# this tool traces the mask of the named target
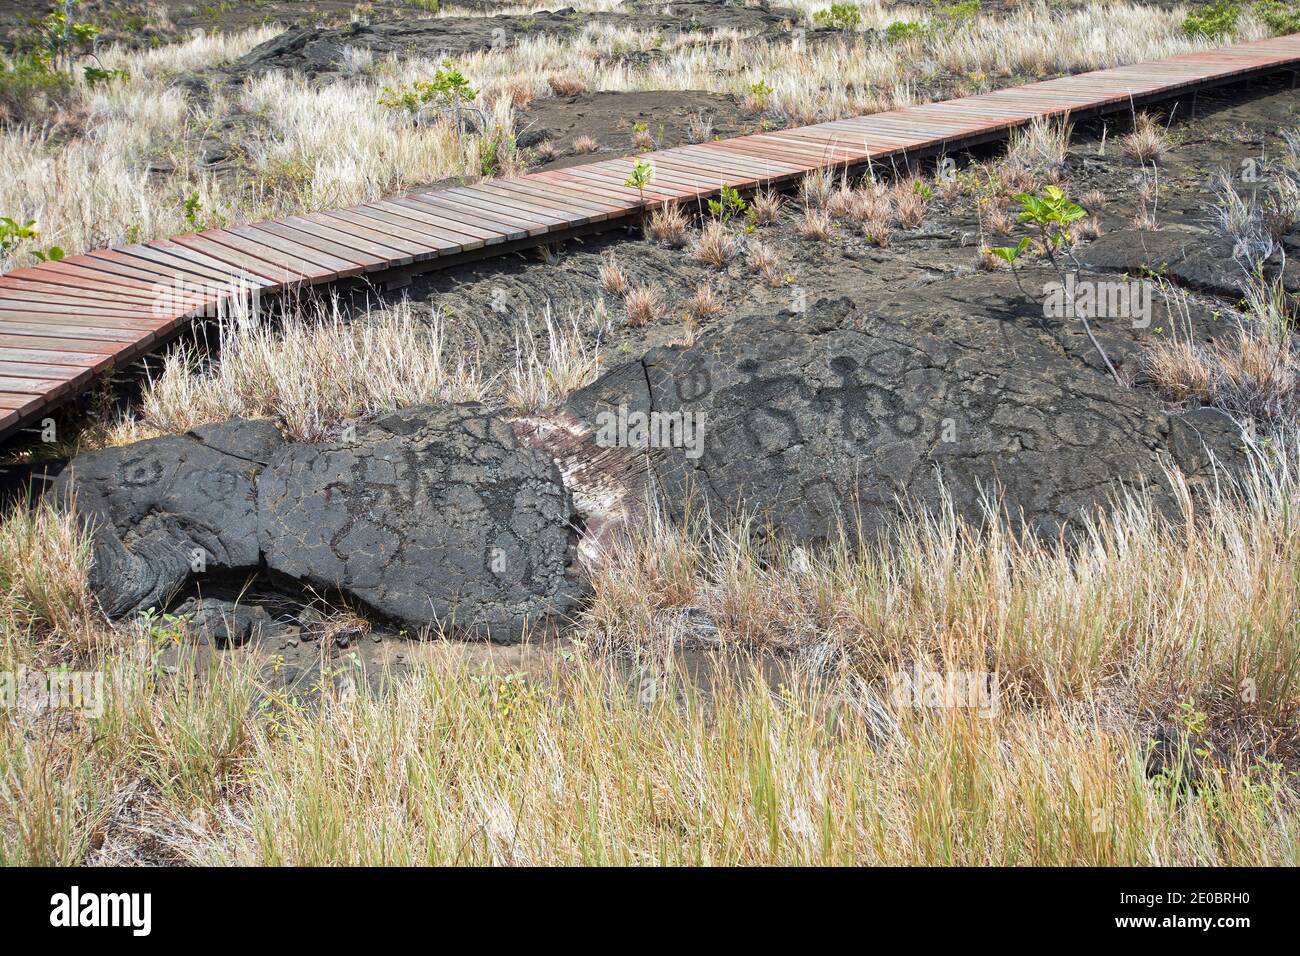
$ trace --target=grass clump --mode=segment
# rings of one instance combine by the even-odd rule
[[[289,437],[311,441],[326,438],[348,419],[426,402],[480,400],[486,393],[489,383],[477,368],[462,357],[454,360],[445,351],[441,321],[435,314],[428,323],[418,321],[408,304],[385,308],[364,321],[347,323],[335,303],[310,317],[294,311],[278,321],[232,321],[220,331],[220,361],[206,361],[192,348],[177,348],[165,355],[162,370],[149,381],[139,406],[143,423],[162,432],[182,432],[204,423],[239,417],[278,419]]]

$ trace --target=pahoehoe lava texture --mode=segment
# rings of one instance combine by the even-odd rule
[[[913,297],[910,312],[901,300],[882,312],[844,299],[817,301],[806,313],[759,316],[720,327],[688,347],[654,348],[640,361],[618,367],[569,399],[565,411],[595,438],[603,414],[616,414],[618,407],[661,415],[689,413],[703,433],[702,452],[693,459],[685,448],[648,448],[649,471],[668,501],[678,509],[691,497],[717,515],[736,510],[759,513],[778,530],[798,540],[816,542],[836,536],[841,522],[874,534],[899,513],[899,496],[917,506],[935,508],[945,488],[964,517],[979,520],[983,495],[998,496],[1012,519],[1052,535],[1113,493],[1119,483],[1149,482],[1158,496],[1164,454],[1196,479],[1211,467],[1210,452],[1225,463],[1241,454],[1240,431],[1226,415],[1206,408],[1188,416],[1167,416],[1150,394],[1120,387],[1033,323],[994,310],[963,315]]]
[[[537,36],[573,37],[592,25],[626,26],[632,21],[639,31],[670,36],[704,31],[731,30],[775,40],[789,37],[788,27],[800,18],[795,10],[771,7],[765,1],[745,6],[708,0],[687,0],[669,5],[631,0],[610,11],[576,11],[570,8],[526,14],[485,17],[454,17],[353,24],[343,28],[294,28],[258,46],[227,68],[233,74],[260,73],[275,70],[293,70],[312,75],[334,72],[346,65],[345,47],[364,49],[378,55],[420,56],[459,55],[497,48]]]
[[[115,618],[149,606],[162,606],[189,581],[208,573],[269,571],[301,584],[348,594],[386,617],[418,628],[435,622],[462,636],[516,641],[530,623],[541,624],[574,608],[583,592],[571,568],[576,534],[571,501],[553,460],[519,445],[508,423],[478,406],[413,407],[355,427],[355,438],[327,444],[285,444],[272,423],[239,420],[79,456],[53,489],[64,502],[74,487],[77,512],[94,528],[92,586],[106,613]]]
[[[258,486],[258,524],[262,552],[269,570],[307,585],[340,589],[387,617],[416,626],[437,620],[463,636],[517,641],[527,622],[540,622],[573,609],[582,593],[571,574],[576,535],[571,501],[553,460],[518,444],[508,423],[477,406],[453,406],[445,408],[414,407],[356,427],[355,440],[317,445],[286,445],[273,457]]]
[[[51,489],[57,500],[66,501],[74,489],[77,512],[94,530],[90,585],[104,610],[112,618],[149,606],[161,606],[195,571],[231,571],[257,568],[259,560],[255,494],[256,476],[282,439],[272,423],[238,419],[218,425],[202,427],[187,435],[167,436],[78,456]]]

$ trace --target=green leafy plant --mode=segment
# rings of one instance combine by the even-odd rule
[[[1064,191],[1055,185],[1046,185],[1037,195],[1027,192],[1018,194],[1015,199],[1021,208],[1018,218],[1019,222],[1030,227],[1035,235],[1022,237],[1016,245],[992,248],[985,250],[990,254],[1008,263],[1015,273],[1017,263],[1036,240],[1043,255],[1057,273],[1063,289],[1068,287],[1064,259],[1072,242],[1071,224],[1086,216],[1088,211],[1068,197]],[[1089,339],[1116,381],[1123,386],[1123,381],[1096,337],[1086,316],[1070,302],[1068,314],[1080,320]],[[1019,284],[1019,273],[1015,275]],[[1077,260],[1074,264],[1077,272]]]
[[[0,253],[8,255],[15,251],[22,243],[37,237],[38,233],[35,227],[35,220],[20,222],[9,217],[0,217]]]
[[[896,21],[888,25],[885,31],[886,40],[892,44],[901,43],[909,40],[923,38],[927,32],[925,25],[918,21]]]
[[[1044,186],[1039,196],[1028,193],[1020,193],[1014,198],[1021,208],[1018,218],[1020,222],[1032,226],[1037,231],[1046,251],[1060,248],[1071,241],[1070,224],[1086,216],[1086,210],[1068,198],[1063,190],[1053,185]]]
[[[637,188],[640,195],[640,200],[644,205],[644,189],[652,182],[654,174],[653,166],[638,157],[634,162],[629,176],[623,185],[632,188]]]
[[[88,66],[83,69],[83,74],[86,84],[91,87],[129,78],[129,74],[125,70],[115,69],[105,69],[98,67]]]
[[[52,11],[31,25],[32,32],[19,40],[19,48],[31,55],[49,70],[71,74],[77,55],[92,51],[100,29],[93,24],[75,21],[73,14],[77,0],[64,0],[62,8]]]
[[[426,109],[454,109],[475,99],[478,93],[461,71],[454,69],[438,69],[432,81],[415,81],[405,87],[385,86],[378,102],[387,108],[408,112],[417,117]]]
[[[817,25],[840,30],[848,30],[855,29],[860,25],[862,18],[861,10],[857,5],[846,3],[832,3],[828,9],[817,11],[814,15],[814,21]]]
[[[514,133],[500,127],[495,127],[478,141],[478,162],[480,173],[485,178],[500,175],[518,151]]]
[[[1015,246],[993,247],[985,250],[994,256],[1014,266],[1015,262],[1031,247],[1031,238],[1023,237]]]
[[[1282,35],[1300,33],[1300,5],[1293,3],[1289,4],[1280,0],[1260,0],[1251,6],[1252,14],[1265,23],[1273,34]]]
[[[950,4],[941,4],[936,1],[934,5],[938,16],[950,25],[962,24],[972,21],[981,8],[981,0],[963,0]]]
[[[712,216],[716,219],[727,221],[737,216],[745,216],[749,210],[748,204],[734,187],[723,185],[721,189],[719,198],[708,200],[708,208]]]
[[[1215,0],[1215,2],[1192,10],[1185,19],[1182,26],[1184,34],[1191,38],[1202,38],[1210,40],[1222,40],[1235,32],[1240,14],[1240,6],[1231,0]]]
[[[193,231],[199,228],[203,207],[199,194],[196,190],[187,195],[183,201],[183,214],[188,227]]]

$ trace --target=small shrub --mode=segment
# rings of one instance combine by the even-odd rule
[[[378,101],[381,105],[393,110],[406,112],[417,117],[427,109],[448,109],[460,104],[472,103],[479,93],[459,70],[449,69],[438,69],[432,81],[415,81],[404,87],[385,86]]]
[[[744,102],[744,109],[750,113],[763,113],[767,108],[769,98],[774,91],[772,87],[764,81],[760,80],[752,84]]]
[[[734,256],[736,249],[735,239],[725,226],[717,220],[711,220],[705,224],[700,236],[692,247],[691,254],[696,260],[716,268],[724,267]]]
[[[573,149],[575,153],[582,154],[592,153],[599,150],[600,146],[599,142],[591,136],[585,135],[576,138],[573,142]]]
[[[752,197],[750,203],[750,221],[758,225],[767,225],[777,222],[784,204],[784,198],[774,190],[764,188]]]
[[[860,26],[862,19],[861,9],[857,5],[846,3],[832,3],[828,9],[817,11],[814,15],[814,22],[819,26],[840,30],[855,30]]]
[[[1167,132],[1154,117],[1144,111],[1135,117],[1133,130],[1122,138],[1122,147],[1126,155],[1143,163],[1153,163],[1161,161],[1169,150],[1169,140]]]
[[[674,248],[685,245],[689,226],[688,218],[680,206],[673,204],[656,209],[649,218],[647,230],[653,240]]]
[[[1214,2],[1192,10],[1185,19],[1182,27],[1184,34],[1190,38],[1200,38],[1216,41],[1229,37],[1235,32],[1240,14],[1240,6],[1231,0],[1216,0]]]
[[[580,74],[573,70],[566,70],[549,76],[547,82],[553,93],[558,96],[573,96],[585,92],[588,88],[587,83]]]
[[[1289,5],[1281,0],[1261,0],[1252,5],[1251,9],[1253,14],[1268,26],[1271,32],[1276,35],[1300,33],[1300,6],[1293,3]]]
[[[68,107],[79,98],[77,90],[65,74],[48,70],[33,60],[21,60],[12,68],[0,70],[0,126],[37,125],[42,123],[56,110]]]
[[[630,289],[625,296],[624,303],[628,326],[638,327],[646,325],[658,318],[662,313],[664,308],[663,301],[658,290],[651,286],[638,286]]]
[[[885,35],[888,42],[894,44],[906,42],[911,40],[924,38],[926,31],[925,25],[917,21],[895,21],[886,28]]]
[[[707,204],[711,216],[724,222],[739,216],[745,216],[748,211],[748,204],[734,187],[722,185],[718,199],[709,199]]]
[[[621,296],[627,292],[629,285],[627,278],[616,259],[611,255],[602,261],[599,271],[599,278],[602,289],[610,295]]]

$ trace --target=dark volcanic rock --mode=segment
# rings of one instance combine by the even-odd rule
[[[178,608],[176,613],[188,619],[188,630],[202,643],[210,643],[219,648],[238,647],[261,638],[272,630],[273,622],[266,610],[259,606],[242,604],[218,599],[207,598],[189,601]]]
[[[237,420],[220,425],[204,427],[187,436],[168,436],[86,454],[75,459],[51,489],[63,501],[74,488],[77,511],[95,528],[91,586],[107,614],[113,618],[140,608],[162,605],[194,572],[254,569],[259,563],[255,494],[256,474],[282,438],[270,422]]]
[[[539,36],[574,37],[592,24],[628,25],[630,15],[641,32],[669,35],[730,29],[775,38],[789,35],[787,25],[798,21],[797,11],[770,7],[764,2],[744,5],[708,0],[686,0],[668,5],[630,0],[614,10],[600,12],[576,11],[570,8],[519,15],[484,17],[451,17],[423,20],[402,20],[370,24],[354,23],[344,28],[295,28],[258,46],[230,66],[229,71],[237,75],[289,69],[313,75],[337,71],[345,65],[345,47],[369,50],[377,56],[393,55],[435,58],[442,55],[456,56],[512,45],[526,38]]]
[[[1119,230],[1105,234],[1083,247],[1078,256],[1082,264],[1091,269],[1137,275],[1145,274],[1168,278],[1188,287],[1231,298],[1244,295],[1251,286],[1251,272],[1241,261],[1234,257],[1234,243],[1224,236],[1187,228],[1171,227],[1153,231],[1136,229]],[[1284,258],[1280,248],[1265,264],[1267,274],[1271,277],[1280,273],[1288,292],[1300,288],[1300,273],[1291,261]]]
[[[582,593],[570,574],[576,537],[571,502],[553,460],[519,445],[508,423],[476,405],[409,409],[357,427],[355,440],[330,444],[285,446],[275,455],[259,482],[258,503],[260,544],[269,570],[306,585],[342,590],[382,614],[415,627],[437,621],[461,635],[507,641],[519,638],[527,623],[539,623],[570,611]]]
[[[603,475],[625,482],[640,469],[678,510],[690,495],[717,514],[735,510],[759,512],[778,529],[800,540],[819,541],[835,534],[840,519],[874,533],[899,512],[898,499],[933,508],[946,488],[964,516],[978,521],[982,494],[998,492],[1012,517],[1053,535],[1116,490],[1116,483],[1160,482],[1163,453],[1197,476],[1209,464],[1199,434],[1208,433],[1217,456],[1231,459],[1242,446],[1230,421],[1200,417],[1175,429],[1150,393],[1120,387],[1085,358],[1074,331],[1066,348],[1035,319],[966,298],[964,316],[934,286],[916,295],[861,310],[849,299],[817,302],[806,314],[785,313],[743,320],[704,335],[694,346],[655,349],[572,396],[563,413],[586,436],[583,449],[553,447],[577,485],[596,486]],[[617,428],[619,414],[632,423],[635,412],[651,414],[652,440]],[[590,498],[611,500],[609,487],[584,493]]]

